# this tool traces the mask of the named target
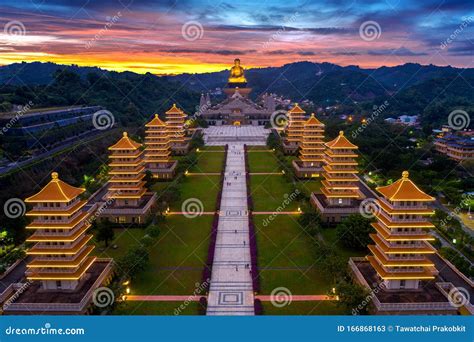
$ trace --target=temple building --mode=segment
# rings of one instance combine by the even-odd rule
[[[306,121],[305,114],[306,116],[306,112],[296,103],[287,113],[288,119],[288,125],[285,130],[286,136],[283,140],[283,149],[286,154],[296,154],[301,144],[303,139],[304,129],[304,125]]]
[[[153,175],[153,177],[161,179],[171,179],[175,174],[177,165],[177,161],[171,161],[170,158],[171,151],[170,150],[170,141],[166,124],[159,117],[156,113],[154,117],[150,122],[145,125],[146,129],[145,134],[145,159],[146,169],[150,171]]]
[[[104,199],[109,203],[101,213],[101,217],[108,219],[116,223],[130,223],[143,224],[156,201],[156,194],[147,193],[144,180],[145,174],[142,145],[134,141],[124,132],[122,138],[115,144],[109,148],[110,168],[109,175],[111,176],[108,183],[108,191]]]
[[[276,107],[274,96],[263,96],[263,104],[260,105],[251,100],[249,96],[252,90],[247,84],[247,80],[244,74],[244,70],[240,63],[240,59],[234,59],[234,65],[230,71],[228,82],[223,90],[227,98],[223,101],[215,105],[211,104],[209,94],[205,95],[201,95],[199,110],[196,115],[202,117],[210,125],[233,125],[237,126],[244,125],[264,125],[270,122],[270,118]]]
[[[427,241],[433,241],[434,237],[430,233],[430,229],[435,228],[433,224],[428,221],[427,217],[434,214],[433,210],[428,207],[429,203],[436,200],[422,191],[410,180],[408,171],[404,171],[401,179],[390,185],[375,189],[383,196],[376,200],[380,209],[376,214],[377,222],[373,223],[376,233],[370,235],[376,245],[368,245],[372,255],[368,257],[369,262],[383,281],[387,289],[415,289],[419,288],[421,280],[434,279],[438,273],[433,264],[425,255],[436,253],[435,248]]]
[[[450,158],[458,162],[462,162],[468,160],[474,160],[474,139],[452,134],[447,134],[442,136],[435,139],[434,144],[435,150],[440,153],[444,154]]]
[[[338,137],[326,144],[325,158],[326,162],[323,168],[323,174],[325,179],[322,182],[321,194],[312,193],[311,200],[312,204],[319,210],[323,218],[329,223],[335,223],[339,222],[344,218],[358,211],[360,200],[366,197],[372,197],[369,189],[360,181],[356,174],[358,174],[356,158],[359,156],[354,152],[359,148],[353,144],[344,136],[344,132],[340,131]]]
[[[386,315],[415,314],[445,315],[474,314],[472,281],[465,276],[454,266],[443,258],[429,242],[435,240],[430,232],[435,226],[427,220],[434,212],[430,205],[436,200],[424,192],[410,180],[408,171],[403,171],[401,179],[389,185],[376,188],[378,194],[375,201],[376,206],[373,210],[377,222],[372,223],[375,233],[369,235],[374,243],[368,246],[371,254],[363,258],[355,257],[350,259],[349,264],[355,280],[373,294],[373,313]],[[459,288],[466,292],[460,292]]]
[[[300,152],[299,160],[294,160],[292,164],[295,170],[295,173],[298,178],[308,178],[319,177],[322,170],[322,167],[325,161],[325,144],[323,140],[324,138],[324,129],[325,125],[321,122],[311,113],[311,117],[304,123],[303,134]]]
[[[170,147],[173,154],[180,155],[184,155],[188,153],[190,146],[185,130],[185,124],[186,114],[174,104],[165,114],[166,116],[166,124],[169,140]]]
[[[31,261],[27,264],[26,277],[29,282],[23,291],[13,296],[14,300],[3,307],[6,313],[21,313],[25,314],[40,313],[83,313],[91,299],[92,291],[103,284],[110,275],[112,260],[99,260],[90,254],[95,247],[89,243],[93,236],[87,232],[91,225],[89,221],[90,212],[85,210],[86,201],[79,197],[86,189],[74,187],[60,180],[57,173],[53,171],[51,181],[40,191],[24,201],[34,206],[26,215],[34,220],[25,228],[34,231],[32,235],[27,238],[26,242],[35,244],[26,252]]]

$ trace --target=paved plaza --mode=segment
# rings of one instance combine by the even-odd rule
[[[243,126],[212,126],[204,129],[204,140],[206,145],[214,146],[219,145],[224,145],[232,143],[237,143],[262,146],[266,145],[266,140],[271,130],[266,129],[262,126],[257,126],[245,125]]]
[[[250,265],[251,261],[249,242],[249,233],[244,151],[243,144],[230,144],[228,150],[218,226],[215,255],[213,263],[211,281],[208,302],[207,315],[254,315],[254,298]]]

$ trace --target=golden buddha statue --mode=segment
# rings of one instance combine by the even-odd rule
[[[230,83],[246,83],[247,81],[244,75],[244,71],[243,67],[240,66],[240,58],[239,60],[238,58],[234,60],[234,65],[230,70],[230,75],[228,81]]]

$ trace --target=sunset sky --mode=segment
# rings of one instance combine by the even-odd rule
[[[118,71],[129,70],[140,73],[149,72],[158,74],[206,72],[226,69],[235,57],[239,57],[245,67],[278,66],[295,61],[330,62],[342,65],[357,65],[364,67],[390,66],[411,62],[462,67],[474,67],[474,1],[404,0],[264,1],[159,0],[1,0],[0,5],[0,65],[24,61],[49,61],[64,64],[95,66]]]

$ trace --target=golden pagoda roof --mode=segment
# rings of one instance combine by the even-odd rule
[[[173,104],[171,108],[167,111],[164,113],[169,114],[183,114],[184,112],[175,105],[177,104]]]
[[[302,114],[307,113],[298,105],[300,104],[296,103],[295,104],[288,112],[289,114],[298,113],[304,113]]]
[[[424,192],[415,185],[409,178],[409,171],[403,171],[402,178],[390,185],[375,188],[376,190],[389,200],[392,201],[434,201],[435,199]]]
[[[324,126],[325,125],[321,122],[315,117],[314,113],[312,113],[310,117],[304,124],[307,125],[320,125]]]
[[[166,126],[165,122],[164,122],[159,118],[158,114],[155,114],[154,117],[149,123],[145,124],[145,127],[157,127]]]
[[[58,202],[69,202],[85,191],[85,188],[80,188],[74,187],[60,180],[57,172],[53,172],[51,175],[52,179],[43,189],[33,196],[29,197],[24,201],[27,203]]]
[[[344,135],[344,131],[340,131],[338,137],[327,143],[326,144],[327,147],[334,149],[357,149],[358,147],[350,142]]]
[[[121,139],[115,144],[108,148],[110,150],[134,150],[138,149],[141,145],[130,138],[128,137],[128,133],[123,131],[123,135]]]

